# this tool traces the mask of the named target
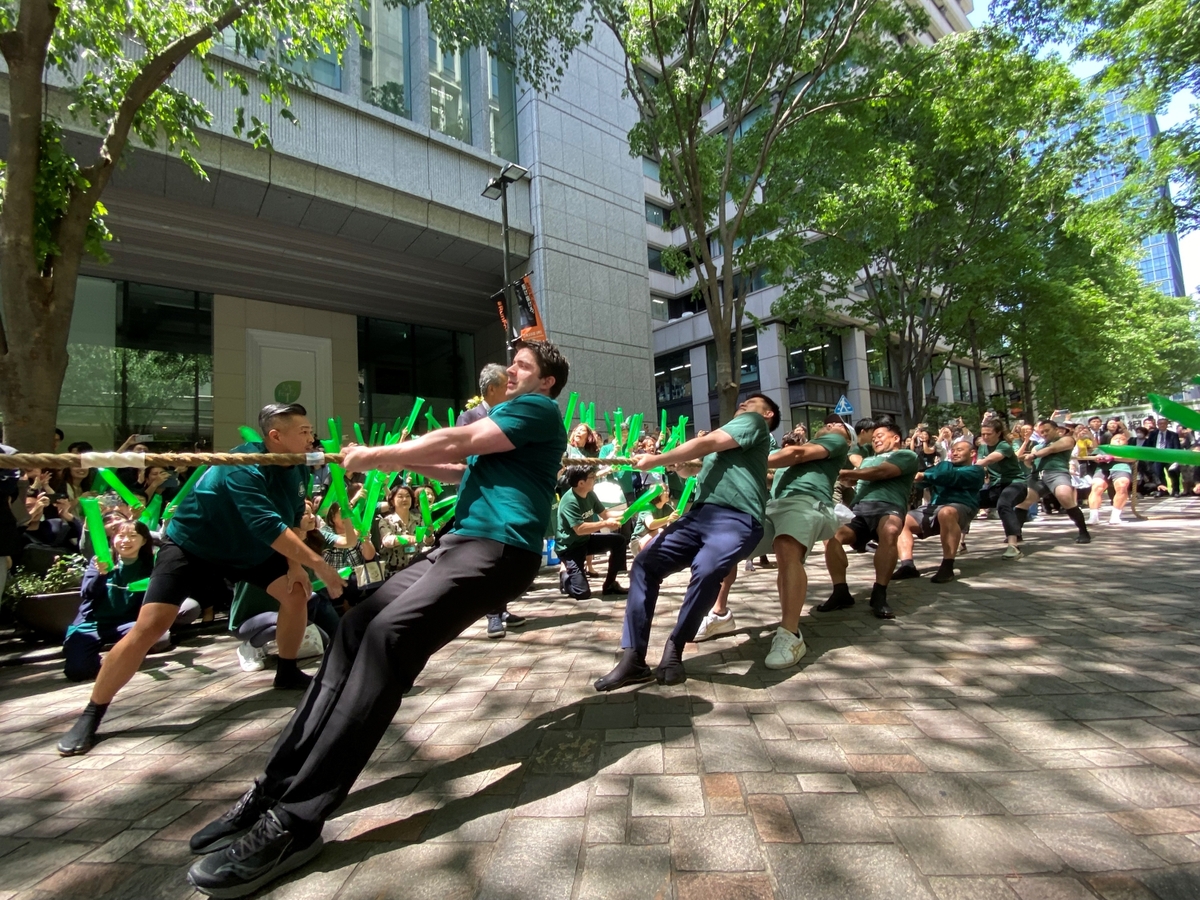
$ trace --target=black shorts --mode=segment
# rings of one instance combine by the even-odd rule
[[[868,501],[856,505],[851,509],[856,515],[847,526],[853,530],[855,537],[852,547],[856,552],[863,553],[867,552],[867,545],[871,540],[878,541],[878,527],[881,521],[889,516],[894,516],[903,520],[906,512],[887,504]]]
[[[956,511],[960,529],[964,534],[968,532],[971,522],[979,511],[964,504],[954,503],[949,503],[937,509],[932,509],[927,506],[914,509],[909,511],[908,516],[916,522],[919,530],[917,534],[918,539],[925,539],[940,534],[940,524],[937,514],[941,508],[950,507]]]
[[[270,584],[287,573],[289,565],[288,559],[274,550],[264,562],[250,568],[241,568],[201,558],[168,539],[164,540],[157,555],[143,603],[165,603],[179,607],[186,598],[194,598],[204,609],[229,598],[231,583],[245,582],[265,590]]]

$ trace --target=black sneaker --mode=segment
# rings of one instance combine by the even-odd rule
[[[895,615],[888,604],[886,594],[886,590],[882,590],[877,587],[872,592],[870,600],[870,606],[875,616],[880,619],[894,619]]]
[[[527,618],[523,616],[517,615],[506,611],[502,613],[502,618],[506,628],[518,628],[524,626],[527,622]]]
[[[1091,539],[1090,534],[1086,531],[1084,531],[1079,533],[1075,540],[1075,543],[1080,544],[1087,544],[1091,543]]]
[[[505,621],[502,614],[489,614],[487,617],[487,636],[491,639],[497,639],[504,638],[506,634],[506,628]]]
[[[834,591],[826,601],[814,609],[819,612],[825,612],[834,611],[851,607],[855,602],[846,585],[835,585]]]
[[[937,571],[931,579],[932,583],[940,584],[950,582],[954,580],[955,576],[953,561],[948,560],[944,560]]]
[[[262,787],[260,781],[256,780],[230,810],[198,831],[190,838],[189,845],[192,852],[196,854],[208,854],[225,848],[248,831],[274,803],[273,799],[268,797]]]
[[[613,583],[604,585],[601,591],[602,595],[627,595],[629,592],[628,588],[614,581]]]
[[[901,563],[897,568],[893,574],[891,580],[900,580],[918,578],[920,574],[913,561],[908,560]]]
[[[316,856],[323,847],[320,835],[304,844],[297,835],[285,828],[273,811],[267,811],[248,832],[225,849],[205,856],[192,865],[187,876],[188,882],[200,892],[215,898],[239,898],[252,893],[264,885],[301,866]]]

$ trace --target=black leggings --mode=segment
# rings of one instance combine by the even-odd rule
[[[1026,521],[1027,510],[1015,508],[1028,497],[1028,488],[1025,481],[994,484],[981,492],[981,508],[996,508],[1004,529],[1006,537],[1022,538],[1022,525]]]

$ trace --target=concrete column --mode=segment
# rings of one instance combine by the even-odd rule
[[[760,390],[778,403],[782,413],[780,426],[776,434],[784,434],[792,428],[787,378],[787,351],[783,343],[784,327],[781,323],[772,323],[758,334],[759,369],[760,375]]]
[[[409,8],[409,29],[410,41],[407,49],[410,53],[408,71],[411,82],[409,93],[411,104],[412,121],[429,128],[431,119],[428,50],[430,28],[427,8],[423,5]]]
[[[491,143],[488,124],[489,113],[487,96],[489,75],[486,51],[481,47],[473,47],[466,51],[470,81],[471,129],[471,144],[486,152],[491,153]]]
[[[706,345],[701,345],[691,348],[690,353],[694,431],[709,430],[711,414],[708,399],[709,395]]]
[[[351,98],[362,99],[362,73],[361,40],[352,28],[348,36],[346,45],[342,58],[342,93]]]
[[[853,326],[843,337],[843,362],[845,375],[848,382],[847,397],[854,409],[853,419],[871,416],[870,391],[867,356],[867,346],[865,332]]]

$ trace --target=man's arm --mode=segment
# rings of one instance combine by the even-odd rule
[[[656,455],[651,454],[635,455],[635,465],[639,470],[644,471],[661,466],[675,465],[704,457],[711,453],[732,449],[738,446],[737,440],[725,431],[718,429],[702,437],[693,438],[668,452]]]
[[[999,451],[993,451],[982,458],[977,460],[975,465],[985,467],[1001,463],[1006,458],[1005,454]]]
[[[1031,452],[1028,455],[1039,458],[1057,453],[1071,450],[1075,445],[1076,441],[1074,437],[1070,436],[1062,436],[1054,441],[1046,444]]]
[[[827,448],[815,442],[811,442],[806,444],[787,447],[774,452],[768,458],[768,466],[772,468],[783,468],[805,462],[828,458],[829,452]]]
[[[364,471],[376,469],[384,471],[416,471],[418,467],[439,466],[458,463],[470,456],[483,455],[510,451],[516,448],[492,418],[486,418],[462,427],[438,429],[412,441],[397,445],[373,447],[353,447],[345,452],[343,466],[347,472]]]
[[[891,463],[885,463],[867,468],[842,470],[838,479],[847,479],[871,481],[885,480],[900,477],[903,473],[899,467]]]
[[[285,528],[270,546],[274,550],[287,558],[293,565],[289,567],[289,575],[301,566],[311,568],[325,584],[331,598],[335,599],[341,595],[345,583],[336,570],[326,563],[324,559],[304,543],[291,528]]]

